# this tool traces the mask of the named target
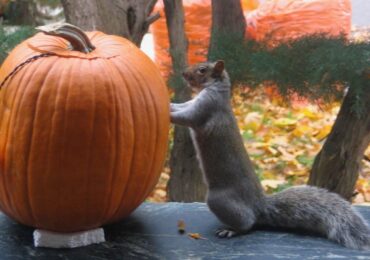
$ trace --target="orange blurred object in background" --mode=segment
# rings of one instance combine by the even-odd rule
[[[185,20],[185,32],[188,39],[188,60],[189,64],[195,64],[206,60],[208,49],[212,20],[211,0],[183,0]],[[163,1],[158,1],[154,11],[159,11],[162,17],[152,25],[151,28],[153,35],[155,54],[155,60],[163,76],[167,77],[171,69],[171,59],[169,55],[169,43],[165,17]],[[254,9],[258,6],[258,0],[241,0],[242,6],[244,13]]]
[[[241,3],[247,22],[246,34],[248,38],[258,41],[263,41],[267,40],[272,47],[282,42],[308,35],[320,33],[324,33],[333,36],[337,36],[341,34],[349,35],[351,27],[351,17],[352,9],[350,0],[267,0],[259,2],[258,0],[242,0]],[[185,31],[189,42],[188,51],[188,63],[192,64],[205,61],[207,55],[212,21],[211,0],[183,0],[185,19]],[[169,54],[169,43],[164,11],[163,2],[159,1],[154,10],[160,12],[161,18],[151,26],[153,34],[155,53],[155,60],[163,76],[167,77],[171,69],[171,60]]]
[[[244,13],[245,12],[251,11],[257,8],[259,4],[259,1],[257,0],[242,0],[241,2]]]
[[[352,9],[350,0],[271,0],[261,3],[257,9],[251,12],[246,15],[247,21],[247,36],[258,41],[262,41],[267,40],[270,44],[275,45],[284,41],[299,38],[303,36],[321,33],[333,36],[339,36],[340,34],[349,35],[351,28],[351,17]]]

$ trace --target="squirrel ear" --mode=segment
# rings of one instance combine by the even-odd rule
[[[224,62],[223,60],[219,60],[217,61],[216,61],[213,69],[213,73],[216,75],[220,76],[224,70]]]

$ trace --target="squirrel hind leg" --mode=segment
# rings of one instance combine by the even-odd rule
[[[227,226],[227,228],[221,228],[216,231],[216,236],[220,238],[231,238],[236,236],[245,234],[251,230],[255,223],[255,216],[252,210],[247,208],[242,211],[218,211],[214,212],[221,222]]]
[[[207,200],[207,204],[210,209],[223,224],[227,226],[227,228],[219,229],[216,233],[217,236],[222,238],[227,237],[231,237],[248,232],[252,228],[256,222],[256,216],[252,208],[248,205],[239,200],[224,196],[220,194],[209,192]]]

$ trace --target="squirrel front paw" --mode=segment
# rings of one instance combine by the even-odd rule
[[[220,238],[230,238],[235,236],[239,233],[235,231],[230,229],[218,229],[216,232],[216,236]]]
[[[172,103],[170,103],[170,112],[175,112],[177,110],[179,110],[175,108],[177,108],[176,104]]]

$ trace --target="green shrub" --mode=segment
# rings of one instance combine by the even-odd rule
[[[230,35],[220,35],[218,47],[210,54],[210,60],[224,59],[226,63],[226,67],[233,81],[255,87],[259,87],[263,83],[270,82],[276,84],[278,92],[288,100],[291,94],[295,93],[303,97],[315,100],[329,100],[342,98],[344,86],[351,86],[357,98],[353,105],[353,109],[357,114],[361,114],[361,110],[365,101],[361,99],[362,93],[369,90],[370,84],[365,83],[361,75],[365,69],[370,68],[370,43],[363,43],[349,42],[345,37],[329,38],[323,35],[316,35],[302,38],[282,44],[272,49],[267,47],[267,44],[250,41],[238,42]]]
[[[11,50],[18,44],[27,38],[28,38],[34,34],[36,32],[30,27],[18,27],[14,29],[10,27],[6,27],[0,26],[0,63],[2,63],[5,59]]]

